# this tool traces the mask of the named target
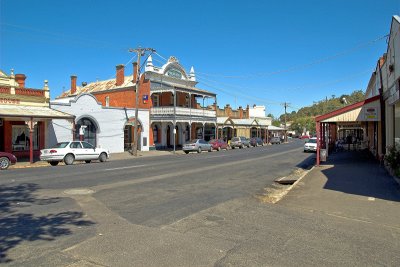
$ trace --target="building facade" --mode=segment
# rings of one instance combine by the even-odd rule
[[[167,63],[160,67],[154,66],[151,55],[147,61],[144,76],[144,82],[141,86],[141,90],[146,90],[149,94],[151,128],[150,129],[150,144],[155,148],[167,148],[180,146],[191,139],[202,138],[206,140],[212,139],[216,137],[216,113],[215,108],[217,99],[216,94],[196,87],[197,83],[193,66],[188,74],[175,57],[170,57]],[[206,104],[211,100],[212,104]]]
[[[97,147],[107,148],[111,153],[119,153],[132,148],[133,144],[133,135],[131,131],[134,129],[135,115],[135,109],[129,108],[109,107],[103,106],[92,94],[85,93],[69,98],[58,99],[50,102],[51,108],[75,115],[75,125],[74,138],[77,140],[84,140]],[[144,130],[149,128],[149,109],[140,109],[138,113],[139,122],[138,133],[138,148],[142,151],[149,151],[149,132]],[[71,131],[69,122],[63,120],[53,120],[49,126],[50,132],[49,141],[53,143],[68,140]]]
[[[138,150],[162,149],[180,146],[184,143],[194,138],[203,138],[207,140],[215,138],[216,120],[215,104],[216,100],[216,94],[198,88],[193,68],[187,73],[175,57],[170,57],[167,63],[160,67],[154,66],[150,55],[146,63],[145,70],[139,77],[138,103],[139,114],[138,119],[140,131],[138,141]],[[82,86],[77,86],[77,76],[71,76],[71,89],[52,102],[53,106],[60,110],[66,110],[76,115],[75,128],[76,136],[82,126],[87,126],[86,129],[92,129],[91,136],[84,135],[84,139],[93,142],[108,146],[105,142],[104,136],[116,135],[115,128],[100,125],[110,124],[114,120],[115,112],[122,115],[121,110],[125,112],[125,116],[118,115],[117,120],[125,119],[124,125],[119,134],[124,134],[123,145],[124,150],[130,149],[133,143],[135,119],[131,110],[136,108],[136,98],[137,64],[133,63],[133,75],[125,76],[125,65],[116,65],[116,77],[109,80],[92,82],[88,84],[82,82]],[[75,108],[84,100],[77,97],[84,94],[90,94],[96,99],[95,103],[89,99],[90,105],[83,105],[79,109]],[[91,108],[99,111],[104,115],[98,120],[91,116]],[[117,152],[121,152],[121,145],[112,148]],[[211,105],[206,105],[209,99],[213,100]],[[87,112],[84,116],[81,111]]]
[[[74,116],[69,114],[54,110],[49,107],[50,95],[50,91],[46,80],[42,89],[25,88],[26,75],[22,74],[14,74],[12,70],[10,76],[0,70],[0,151],[12,153],[19,158],[29,158],[30,162],[33,162],[34,158],[38,158],[41,150],[49,145],[49,125],[51,125],[53,119],[64,119],[70,125],[69,129],[73,127]],[[72,131],[68,131],[67,136],[71,139],[73,135]]]

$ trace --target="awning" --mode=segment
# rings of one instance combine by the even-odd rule
[[[363,101],[359,102],[353,104],[331,112],[317,117],[315,118],[316,122],[343,122],[380,121],[380,114],[381,110],[380,105],[380,96],[375,96],[370,98]]]
[[[43,119],[74,119],[76,116],[72,115],[46,107],[34,106],[26,106],[20,105],[22,106],[8,105],[0,105],[0,117],[26,118]]]

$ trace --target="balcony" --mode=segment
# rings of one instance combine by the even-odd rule
[[[194,119],[202,121],[216,121],[216,111],[213,110],[199,109],[180,107],[176,107],[175,113],[177,120],[190,120]],[[174,119],[174,107],[154,107],[150,109],[151,119]]]

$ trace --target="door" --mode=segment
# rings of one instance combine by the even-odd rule
[[[82,160],[84,157],[84,150],[80,142],[76,141],[77,142],[71,142],[70,147],[71,151],[75,156],[75,160]]]
[[[90,144],[90,143],[85,142],[81,142],[83,147],[83,153],[85,156],[85,158],[93,160],[98,158],[99,156],[99,154],[95,147]]]

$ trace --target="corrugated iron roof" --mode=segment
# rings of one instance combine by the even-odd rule
[[[131,76],[125,76],[124,78],[124,82],[122,85],[118,86],[116,84],[116,78],[111,79],[107,80],[94,82],[90,83],[85,86],[77,86],[76,92],[73,95],[76,95],[84,93],[93,93],[103,91],[116,89],[128,87],[132,87],[136,84],[132,82],[133,80],[133,75],[129,75]],[[56,98],[62,98],[72,96],[71,91],[70,90],[63,93],[58,97]]]

